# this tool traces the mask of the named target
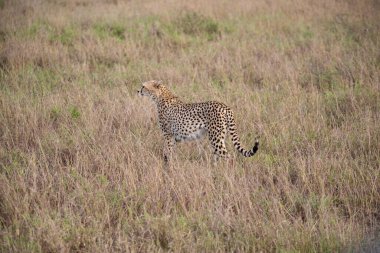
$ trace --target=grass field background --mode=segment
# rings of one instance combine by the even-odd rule
[[[130,1],[50,0],[42,1],[0,0],[0,252],[150,252],[154,251],[197,252],[342,252],[356,250],[371,237],[380,225],[380,1],[299,1],[198,0],[188,1]],[[222,162],[213,167],[211,151],[207,140],[177,145],[172,168],[165,170],[162,160],[162,141],[154,105],[147,99],[136,96],[141,82],[159,78],[184,101],[195,102],[210,100],[222,101],[233,108],[243,146],[252,147],[256,135],[261,135],[261,145],[257,154],[249,160],[238,155],[229,141],[228,149],[236,159],[232,165]]]

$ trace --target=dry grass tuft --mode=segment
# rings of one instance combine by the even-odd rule
[[[221,3],[215,0],[201,1],[92,1],[88,0],[58,1],[0,1],[0,252],[148,252],[152,251],[197,252],[334,252],[355,249],[378,229],[380,220],[380,38],[378,1],[254,1],[240,0]],[[177,95],[188,101],[221,100],[234,109],[242,141],[248,146],[257,134],[261,135],[262,148],[252,160],[237,156],[233,166],[222,164],[213,168],[208,141],[179,145],[171,170],[164,170],[161,157],[162,141],[152,103],[135,95],[141,81],[162,78]]]

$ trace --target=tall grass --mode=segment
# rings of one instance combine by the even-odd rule
[[[377,1],[256,1],[240,0],[231,2],[209,1],[36,1],[0,1],[0,252],[140,252],[160,251],[189,252],[332,252],[356,250],[380,226],[380,94],[379,21]],[[233,165],[222,162],[212,166],[212,155],[207,141],[177,145],[172,168],[166,170],[162,162],[162,141],[155,110],[151,102],[135,95],[142,81],[161,78],[170,89],[186,101],[220,100],[234,109],[242,142],[247,146],[252,144],[256,135],[261,135],[261,146],[257,155],[249,160],[239,156],[229,142],[228,148],[235,158]]]

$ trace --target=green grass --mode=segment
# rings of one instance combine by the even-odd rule
[[[108,24],[106,23],[96,23],[93,28],[95,33],[99,38],[104,39],[108,37],[112,37],[117,39],[117,40],[121,41],[125,40],[125,31],[126,29],[123,24],[117,23]]]
[[[68,46],[73,45],[73,42],[76,36],[76,31],[72,26],[70,27],[66,27],[64,28],[60,31],[52,31],[49,38],[51,42],[58,42],[63,44],[64,45]]]
[[[77,106],[72,106],[69,110],[70,114],[73,119],[76,119],[80,117],[81,115],[81,114]]]

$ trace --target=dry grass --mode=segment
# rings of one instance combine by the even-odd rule
[[[205,252],[332,252],[353,250],[379,226],[380,216],[380,53],[378,1],[224,1],[127,1],[54,0],[46,1],[0,0],[0,252],[135,252],[166,251]],[[236,163],[231,167],[222,163],[214,168],[207,142],[182,144],[177,147],[173,168],[164,171],[161,156],[161,135],[152,103],[135,95],[140,83],[152,79],[163,79],[177,95],[188,101],[220,100],[234,109],[243,144],[251,145],[256,134],[260,134],[262,146],[253,160],[236,156]]]

